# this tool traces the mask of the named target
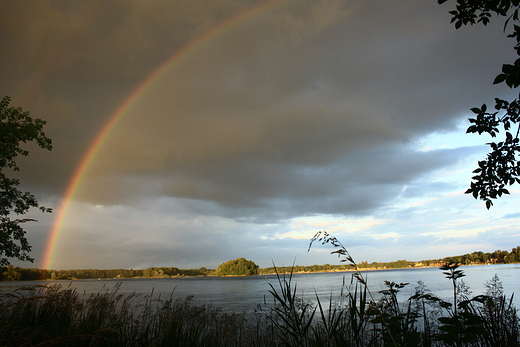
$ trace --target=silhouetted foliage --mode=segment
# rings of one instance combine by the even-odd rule
[[[331,296],[325,303],[317,294],[315,300],[309,301],[301,294],[291,276],[278,275],[278,284],[269,285],[272,303],[259,304],[253,312],[223,313],[221,309],[210,305],[195,305],[190,298],[156,297],[136,293],[124,294],[118,292],[121,284],[89,295],[79,293],[74,289],[53,285],[20,288],[13,292],[0,292],[0,345],[5,346],[240,346],[299,346],[354,346],[358,347],[371,346],[430,346],[434,347],[457,346],[485,347],[516,346],[520,344],[518,313],[511,300],[504,295],[502,284],[496,275],[486,283],[486,292],[471,298],[465,297],[458,290],[452,303],[435,296],[420,280],[409,298],[401,297],[410,284],[385,281],[376,297],[368,294],[367,285],[343,280],[341,302],[334,302]],[[452,272],[462,274],[456,265],[449,265],[449,280],[462,284],[461,276],[451,276]]]
[[[339,240],[325,232],[319,232],[311,241],[331,244],[335,249],[332,253],[337,254],[356,269],[350,281],[343,279],[339,302],[334,301],[332,294],[325,304],[317,293],[314,300],[308,300],[297,289],[290,271],[288,276],[277,272],[278,285],[269,284],[269,292],[273,300],[259,305],[250,313],[228,314],[210,305],[193,305],[190,295],[184,299],[164,298],[133,293],[126,295],[118,293],[121,282],[113,288],[81,297],[75,289],[63,289],[59,284],[20,288],[13,292],[0,292],[0,346],[227,346],[283,346],[287,347],[338,346],[374,347],[379,346],[424,346],[439,347],[452,346],[491,347],[520,345],[520,329],[518,312],[510,298],[504,296],[502,283],[496,275],[485,284],[487,292],[470,298],[469,288],[463,281],[464,274],[457,264],[444,264],[441,268],[453,285],[453,302],[447,301],[435,295],[420,280],[411,296],[404,300],[399,297],[409,283],[384,282],[378,298],[369,291],[366,278],[357,271],[357,264]],[[159,274],[158,269],[177,269],[173,268],[149,268]],[[12,272],[16,269],[8,266],[7,270]],[[239,257],[241,263],[249,261]]]
[[[35,197],[28,192],[23,192],[18,189],[20,180],[6,177],[5,169],[19,171],[16,161],[17,156],[27,156],[30,152],[20,147],[20,143],[35,142],[40,147],[48,150],[52,149],[51,141],[42,130],[46,122],[40,119],[33,119],[29,116],[29,112],[25,112],[20,108],[9,107],[10,98],[6,95],[0,102],[0,231],[0,266],[9,264],[8,258],[15,258],[25,261],[34,261],[28,254],[31,248],[25,236],[26,232],[20,225],[35,219],[10,219],[13,214],[18,216],[26,214],[31,207],[39,207],[38,203]],[[41,207],[41,212],[51,212],[49,208]]]
[[[486,158],[478,162],[478,168],[473,171],[476,175],[472,177],[472,181],[466,193],[472,194],[475,199],[479,198],[484,201],[488,210],[493,204],[492,200],[510,192],[504,187],[520,182],[520,163],[517,159],[520,149],[519,137],[520,125],[520,100],[516,99],[509,101],[496,98],[494,110],[489,110],[486,104],[470,109],[476,116],[468,120],[473,124],[467,128],[467,133],[486,133],[495,138],[503,129],[504,135],[501,141],[488,143],[491,149]],[[518,56],[520,56],[520,23],[519,18],[520,0],[457,0],[456,9],[449,12],[457,30],[463,25],[471,25],[479,23],[487,25],[493,15],[505,18],[504,33],[516,42],[514,48]],[[520,58],[511,64],[503,64],[501,73],[495,77],[493,84],[505,83],[509,88],[516,89],[520,84]],[[439,5],[448,1],[446,0],[438,0]]]

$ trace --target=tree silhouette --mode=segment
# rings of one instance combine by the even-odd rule
[[[19,216],[27,213],[31,207],[40,207],[36,199],[30,192],[23,192],[18,189],[20,180],[6,177],[5,170],[20,171],[15,160],[18,155],[26,156],[30,153],[20,147],[20,143],[35,141],[38,146],[51,151],[52,147],[51,141],[42,130],[46,122],[40,119],[33,119],[29,116],[29,112],[23,112],[21,108],[9,107],[10,99],[7,95],[0,102],[0,231],[0,266],[9,265],[9,258],[15,258],[25,261],[34,261],[28,254],[31,248],[25,236],[26,232],[20,224],[30,221],[36,221],[32,219],[10,219],[14,215]],[[42,206],[40,210],[44,212],[51,212],[51,210]]]
[[[488,210],[493,204],[492,200],[510,192],[504,187],[520,182],[520,163],[517,159],[520,149],[519,141],[520,121],[520,102],[518,98],[509,101],[495,98],[494,110],[489,110],[486,104],[471,109],[475,116],[469,119],[470,124],[466,133],[487,133],[494,138],[501,134],[501,141],[488,143],[491,149],[484,160],[478,161],[478,168],[473,171],[474,175],[466,194],[472,194],[475,199],[480,199],[484,201]],[[518,56],[520,56],[520,29],[519,16],[520,0],[457,0],[456,9],[449,12],[452,16],[452,22],[457,30],[464,25],[472,25],[480,23],[486,26],[494,15],[504,20],[504,34],[515,40],[514,48]],[[501,73],[495,77],[493,84],[505,83],[511,90],[520,87],[520,58],[511,64],[503,64]],[[438,0],[439,5],[449,0]]]

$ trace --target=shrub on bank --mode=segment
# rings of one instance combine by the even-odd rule
[[[249,276],[258,275],[259,267],[257,264],[252,261],[248,260],[244,258],[236,258],[238,259],[228,261],[223,263],[218,266],[215,272],[215,276]]]
[[[291,274],[278,276],[278,286],[271,286],[270,292],[276,304],[259,306],[251,313],[227,314],[212,305],[194,305],[190,298],[158,298],[137,294],[125,295],[117,293],[119,286],[87,297],[78,295],[75,289],[63,288],[58,285],[23,288],[13,293],[0,293],[0,346],[225,346],[476,346],[520,346],[519,317],[511,299],[505,298],[499,278],[495,277],[486,284],[488,290],[485,294],[467,298],[467,287],[460,278],[465,274],[454,265],[446,265],[443,269],[454,286],[453,302],[444,301],[429,291],[423,283],[418,284],[413,295],[404,301],[399,298],[399,292],[409,284],[386,281],[377,298],[368,289],[364,280],[353,275],[354,284],[344,284],[340,301],[335,303],[330,297],[325,303],[318,296],[313,303],[298,296]]]
[[[415,293],[406,300],[400,298],[398,293],[409,284],[386,281],[377,298],[368,288],[366,279],[344,246],[334,237],[325,232],[318,232],[310,242],[331,243],[336,248],[333,252],[354,268],[350,283],[344,280],[339,301],[335,302],[331,296],[325,304],[318,295],[313,303],[297,295],[296,285],[292,281],[292,272],[284,276],[277,270],[278,286],[270,285],[274,305],[259,305],[252,313],[228,314],[210,305],[194,305],[189,297],[182,299],[164,299],[136,294],[126,295],[118,294],[119,284],[113,289],[81,298],[74,289],[64,289],[57,285],[22,288],[12,293],[0,293],[0,346],[183,346],[288,346],[292,347],[321,346],[400,346],[430,346],[511,347],[520,346],[520,330],[519,315],[510,298],[503,294],[502,285],[497,276],[486,283],[487,293],[470,298],[469,289],[462,279],[465,275],[457,264],[446,264],[440,268],[452,284],[453,298],[447,301],[436,296],[420,281],[415,288]]]

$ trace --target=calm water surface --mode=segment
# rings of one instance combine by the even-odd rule
[[[169,298],[172,293],[174,298],[183,298],[192,294],[194,302],[198,304],[209,303],[228,312],[250,311],[259,304],[273,302],[269,292],[271,284],[278,289],[278,282],[275,274],[265,276],[239,277],[204,277],[182,278],[84,280],[64,281],[44,281],[0,282],[0,291],[9,292],[21,287],[49,283],[77,289],[78,293],[89,294],[112,288],[121,281],[119,292],[127,294],[138,293],[149,295],[153,293],[153,297]],[[414,292],[414,288],[420,279],[437,296],[449,300],[452,295],[452,284],[438,268],[414,268],[408,269],[362,271],[368,282],[369,287],[375,298],[379,297],[378,291],[384,288],[384,280],[393,281],[397,283],[411,283],[402,290],[401,299],[406,299]],[[485,283],[497,274],[502,282],[504,288],[504,292],[508,297],[515,292],[518,296],[514,299],[516,306],[520,309],[520,264],[461,266],[466,275],[463,279],[470,288],[473,296],[486,292]],[[321,300],[328,302],[331,294],[337,302],[341,291],[343,280],[349,286],[351,279],[352,272],[294,274],[292,280],[297,289],[297,293],[312,301],[315,297],[315,292],[319,295]]]

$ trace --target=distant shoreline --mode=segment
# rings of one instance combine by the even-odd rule
[[[156,279],[175,278],[214,277],[248,277],[244,275],[217,276],[213,274],[211,269],[211,272],[205,275],[200,274],[194,275],[181,274],[177,275],[151,276],[123,276],[119,275],[111,277],[107,276],[103,277],[96,276],[92,277],[79,278],[74,276],[57,278],[43,278],[21,279],[13,279],[0,281],[1,282],[13,282],[36,281],[44,281],[48,282],[53,281],[97,280],[120,279],[120,280],[129,279]],[[352,273],[358,271],[363,272],[367,271],[388,270],[401,270],[427,268],[438,268],[445,264],[443,263],[437,263],[434,265],[420,265],[404,267],[359,268],[358,270],[352,269],[334,269],[311,271],[301,271],[291,272],[289,269],[293,267],[277,267],[278,272],[266,272],[262,273],[262,270],[266,270],[271,268],[259,269],[259,274],[254,276],[280,275],[297,274],[306,274],[329,273],[347,272]],[[94,271],[92,270],[52,270],[28,269],[16,268],[23,270],[33,270],[41,272],[50,272],[61,273],[84,271]],[[460,265],[461,267],[466,266],[497,265],[507,265],[500,263],[473,263],[475,264]],[[120,269],[106,269],[104,270],[94,270],[101,272],[120,271]],[[187,270],[178,269],[181,271],[189,271]],[[517,262],[508,264],[519,264]],[[133,270],[136,271],[144,271],[142,270]]]
[[[385,268],[359,268],[358,270],[354,269],[329,270],[319,271],[305,271],[293,272],[293,274],[316,273],[325,273],[346,272],[367,271],[390,270],[404,270],[408,269],[429,268],[439,268],[445,264],[439,264],[437,265],[432,265],[414,266],[395,268],[383,267]],[[495,265],[508,265],[500,263],[498,264],[486,263],[477,263],[475,264],[459,265],[460,267],[467,266]],[[265,273],[259,274],[259,276],[264,275],[276,275],[276,272],[272,273]],[[279,274],[290,274],[290,272],[285,271],[283,272],[279,272]],[[518,264],[516,263],[508,263],[511,264]]]

